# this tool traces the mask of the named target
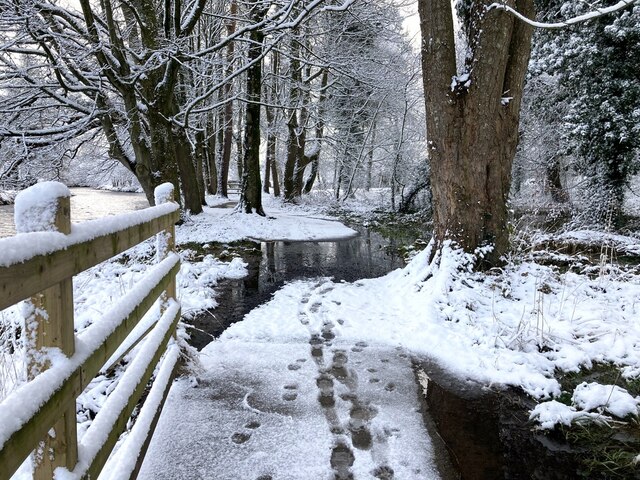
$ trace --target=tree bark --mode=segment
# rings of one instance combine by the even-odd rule
[[[270,190],[270,161],[267,157],[265,160],[263,190],[264,193],[269,194]]]
[[[299,149],[301,148],[298,133],[300,125],[298,119],[298,105],[300,101],[300,95],[301,69],[299,57],[300,57],[300,47],[298,38],[292,37],[290,43],[290,78],[289,105],[287,126],[288,130],[287,149],[287,154],[285,163],[283,183],[284,189],[284,196],[286,200],[293,200],[296,196],[296,172],[298,168]]]
[[[195,150],[194,154],[196,175],[197,182],[201,197],[202,204],[206,205],[204,197],[206,190],[205,182],[206,170],[206,162],[204,132],[199,130],[195,135]]]
[[[233,81],[230,80],[225,83],[223,90],[223,97],[226,101],[223,112],[223,132],[222,155],[221,161],[218,170],[219,175],[218,184],[218,193],[224,197],[228,196],[227,182],[230,164],[233,138],[233,102],[231,99],[233,92]],[[235,46],[234,42],[230,42],[227,46],[225,72],[225,76],[229,77],[233,71],[234,50]],[[230,7],[230,19],[227,24],[227,36],[231,36],[235,33],[236,25],[235,17],[237,14],[237,5],[236,1],[232,1]]]
[[[273,191],[273,195],[278,198],[281,194],[279,182],[278,166],[276,161],[275,152],[273,158],[271,169],[272,179]]]
[[[247,82],[246,87],[248,102],[245,110],[244,149],[242,175],[239,209],[247,213],[255,213],[265,216],[262,204],[262,194],[260,173],[259,154],[261,136],[260,131],[262,64],[261,57],[264,38],[264,34],[261,30],[257,29],[250,32],[249,36],[250,44],[248,52],[248,62],[254,62],[247,71]],[[262,17],[261,12],[254,12],[254,20],[258,21]],[[258,6],[254,5],[253,9],[258,10]]]
[[[205,153],[208,165],[208,173],[209,173],[207,185],[207,192],[212,195],[217,195],[217,181],[218,175],[216,163],[217,144],[216,139],[216,134],[213,120],[208,123],[206,131],[207,137]]]
[[[267,145],[265,163],[264,192],[269,194],[269,189],[270,177],[272,177],[274,195],[279,196],[279,189],[276,165],[277,139],[276,134],[276,119],[277,113],[274,107],[270,106],[265,106],[265,111],[267,123]],[[273,51],[271,55],[271,67],[272,79],[271,83],[266,90],[268,103],[272,104],[276,104],[277,100],[277,78],[279,70],[279,55],[277,51]]]
[[[185,131],[174,127],[174,154],[177,164],[184,197],[184,207],[192,214],[196,215],[203,212],[202,206],[204,203],[204,195],[199,187],[198,178],[193,160],[193,153]]]
[[[469,79],[457,77],[452,9],[450,0],[419,0],[422,37],[422,63],[426,108],[428,142],[434,215],[434,236],[440,245],[447,239],[455,240],[465,251],[473,252],[479,247],[493,245],[492,252],[486,253],[481,268],[499,264],[509,245],[506,204],[511,180],[511,168],[518,140],[519,113],[525,76],[531,47],[532,28],[503,12],[493,10],[486,12],[489,1],[474,2],[467,20],[470,54],[465,70]],[[517,0],[507,2],[528,17],[533,15],[533,0]]]

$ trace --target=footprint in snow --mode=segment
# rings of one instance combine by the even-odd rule
[[[285,392],[282,396],[282,399],[286,401],[293,401],[297,399],[297,395],[298,395],[297,391],[296,391],[298,387],[297,384],[288,384],[284,386]]]
[[[392,468],[386,465],[384,465],[376,468],[372,473],[375,478],[381,480],[394,480],[394,472]]]
[[[250,433],[239,432],[235,432],[231,437],[231,439],[234,443],[238,444],[242,444],[246,442],[250,439],[251,435]]]

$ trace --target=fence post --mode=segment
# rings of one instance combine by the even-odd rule
[[[166,231],[157,234],[156,239],[156,250],[157,262],[164,260],[170,252],[175,251],[175,226],[171,225]],[[154,197],[156,205],[160,205],[166,203],[175,201],[174,192],[174,187],[172,183],[167,182],[162,184],[155,188],[154,193]],[[175,278],[173,278],[161,298],[162,302],[161,308],[162,312],[166,307],[166,303],[169,298],[176,299],[176,283]]]
[[[73,294],[72,278],[68,278],[38,294],[25,303],[25,321],[27,345],[27,371],[30,379],[49,367],[47,348],[59,348],[66,356],[72,356],[75,352]],[[70,213],[70,193],[67,187],[57,182],[44,182],[33,186],[19,194],[15,201],[15,214],[16,232],[23,233],[49,231],[69,234],[71,230]],[[34,480],[52,479],[55,468],[62,467],[73,469],[77,462],[77,440],[76,405],[75,399],[66,407],[64,415],[54,426],[39,444],[34,454]],[[43,272],[33,272],[34,275],[47,275],[47,270]]]

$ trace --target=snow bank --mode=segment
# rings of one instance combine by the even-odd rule
[[[601,421],[606,420],[601,415],[584,411],[578,411],[575,407],[566,405],[555,400],[539,403],[530,414],[530,419],[539,422],[539,429],[552,429],[558,424],[569,426],[576,422],[583,421]]]
[[[640,402],[640,397],[635,398],[629,394],[626,390],[614,385],[605,385],[583,382],[575,388],[572,399],[573,404],[579,408],[588,411],[594,410],[601,412],[605,411],[619,418],[624,418],[630,415],[637,415]]]
[[[575,388],[572,398],[572,405],[568,406],[554,400],[543,402],[537,405],[531,413],[530,419],[537,421],[540,429],[552,429],[558,424],[569,426],[573,423],[584,421],[605,422],[612,419],[604,413],[608,413],[623,420],[630,415],[639,416],[640,397],[633,398],[626,390],[614,385],[603,385],[596,383],[583,382]]]
[[[191,217],[176,230],[176,239],[178,244],[193,242],[203,243],[214,242],[226,243],[241,240],[270,241],[322,241],[356,237],[357,232],[347,227],[333,218],[319,214],[310,217],[308,211],[297,209],[292,209],[274,202],[267,209],[268,216],[264,217],[237,212],[232,208],[217,208],[205,207],[202,214]]]
[[[623,279],[612,276],[592,280],[574,273],[559,274],[551,268],[527,262],[509,266],[501,274],[489,275],[472,272],[472,257],[446,245],[432,261],[430,248],[417,255],[406,268],[397,270],[379,279],[362,280],[351,284],[338,284],[325,280],[314,282],[294,282],[285,286],[270,302],[249,313],[243,322],[233,324],[221,338],[260,341],[296,342],[305,334],[297,319],[301,312],[309,317],[311,330],[320,335],[325,321],[337,322],[335,332],[339,340],[366,341],[373,344],[402,346],[418,357],[428,357],[460,378],[488,385],[519,385],[530,395],[539,399],[548,399],[561,394],[560,385],[554,377],[555,370],[576,371],[595,362],[611,362],[622,367],[640,365],[640,326],[637,321],[640,298],[640,278]],[[325,306],[321,314],[313,313],[313,305],[320,303]]]
[[[532,238],[534,245],[543,245],[551,242],[556,243],[576,244],[587,247],[594,248],[603,248],[603,254],[611,255],[611,251],[606,251],[607,248],[613,249],[617,252],[623,253],[631,255],[640,256],[640,243],[638,238],[612,233],[585,229],[553,234],[538,233]]]

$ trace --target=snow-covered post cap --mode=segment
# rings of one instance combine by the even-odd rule
[[[158,205],[174,201],[174,185],[169,182],[165,182],[155,188],[154,193],[155,204]]]
[[[36,184],[20,192],[15,198],[14,219],[17,233],[52,231],[70,234],[70,198],[71,194],[68,188],[62,183],[53,181],[49,181]]]

